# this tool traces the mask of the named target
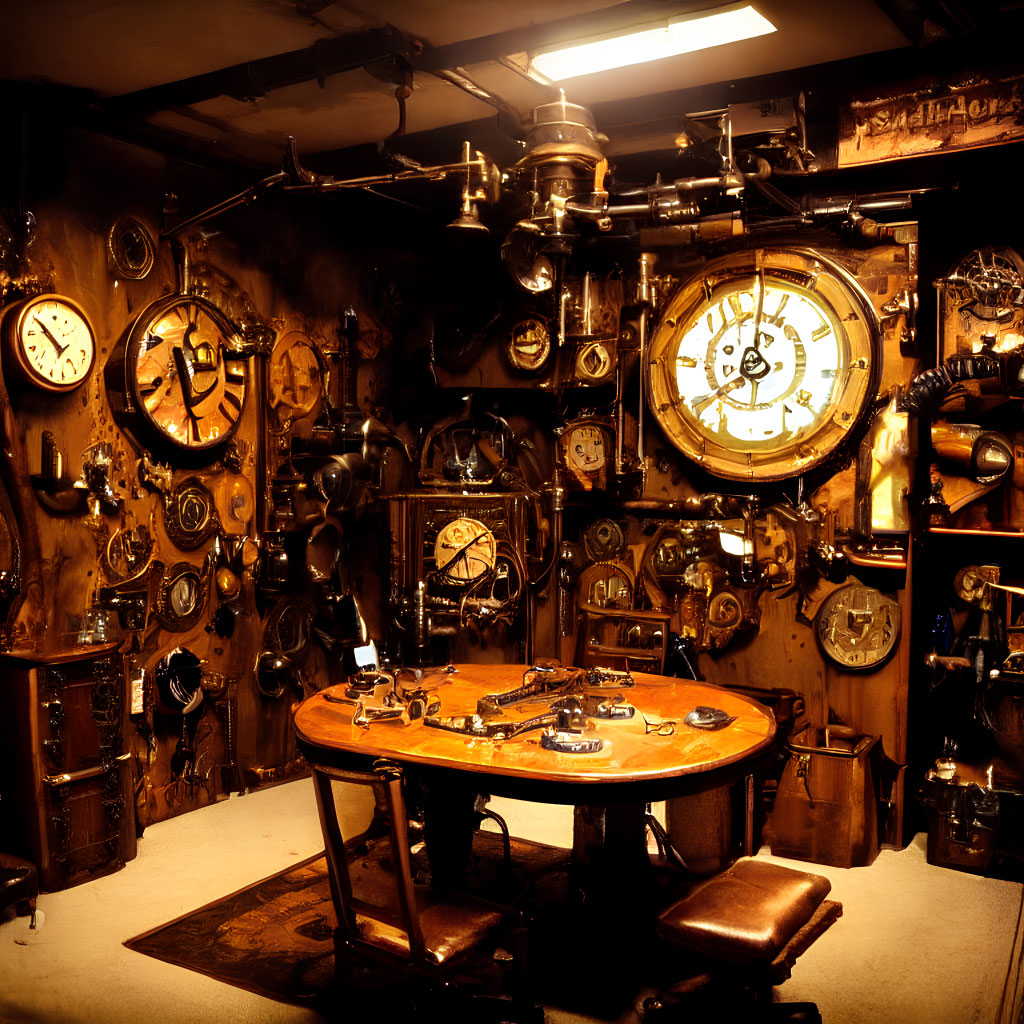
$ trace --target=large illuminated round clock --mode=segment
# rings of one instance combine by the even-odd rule
[[[876,314],[848,273],[810,250],[764,249],[735,254],[713,262],[672,296],[653,334],[647,363],[649,396],[654,414],[672,443],[709,472],[732,479],[774,480],[802,473],[819,464],[840,445],[860,419],[874,379],[878,327]]]
[[[173,296],[159,301],[144,312],[130,331],[126,354],[128,386],[139,412],[161,439],[188,451],[212,449],[228,440],[238,428],[247,392],[246,360],[230,355],[235,332],[226,316],[208,301],[192,296]]]

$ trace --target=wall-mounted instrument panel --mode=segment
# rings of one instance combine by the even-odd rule
[[[420,222],[387,237],[368,219],[358,253],[309,214],[252,213],[269,244],[244,246],[231,233],[198,229],[248,201],[245,192],[190,219],[157,224],[155,190],[130,147],[88,209],[58,197],[39,210],[29,276],[5,282],[0,321],[0,398],[5,408],[0,483],[0,653],[18,667],[20,719],[31,734],[9,769],[50,801],[31,833],[55,887],[124,861],[132,847],[104,801],[119,800],[139,827],[301,771],[290,721],[294,703],[313,692],[374,673],[461,663],[534,664],[549,658],[590,671],[667,673],[755,692],[778,708],[803,707],[801,723],[829,757],[845,745],[874,752],[879,838],[900,842],[916,596],[908,588],[920,540],[972,532],[1024,536],[1019,401],[1024,392],[1024,261],[1006,247],[966,251],[939,281],[935,346],[916,322],[921,256],[911,194],[817,198],[795,171],[792,138],[752,151],[735,150],[725,113],[694,148],[686,175],[619,185],[590,112],[564,100],[537,108],[519,161],[503,173],[468,147],[457,163],[409,170],[410,180],[457,179],[463,211],[441,244]],[[978,631],[953,615],[955,642],[935,636],[933,667],[984,666],[1011,684],[1019,667],[1004,642],[1022,617],[999,604],[1016,584],[998,580],[997,560],[963,551],[963,566],[979,566]],[[77,701],[53,666],[102,664],[111,670],[74,735],[59,710]],[[329,203],[329,192],[364,185],[307,172],[292,149],[282,173],[260,184]],[[1002,785],[1017,786],[1005,701],[979,676],[974,717],[1009,747]],[[68,761],[91,728],[97,745],[88,764]],[[109,160],[109,143],[84,136],[78,144]],[[70,785],[89,782],[103,791],[72,802]],[[814,828],[813,807],[798,807],[787,820]],[[61,809],[90,806],[88,827]],[[775,168],[789,193],[762,184]],[[297,273],[296,250],[318,275]]]

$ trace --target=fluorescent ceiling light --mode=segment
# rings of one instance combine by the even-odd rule
[[[589,40],[534,55],[529,70],[553,82],[695,51],[775,32],[775,26],[748,4],[701,15],[683,17],[615,36]]]

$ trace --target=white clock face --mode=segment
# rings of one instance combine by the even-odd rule
[[[85,379],[91,369],[95,353],[95,346],[92,331],[83,314],[65,300],[50,296],[43,296],[27,305],[20,316],[17,341],[20,356],[31,376],[37,383],[55,390],[69,389],[78,385]]]
[[[446,524],[440,531],[436,539],[434,552],[437,569],[445,575],[450,583],[473,580],[495,568],[497,542],[491,530],[483,523],[467,517],[459,517]]]
[[[731,282],[700,307],[678,344],[675,357],[675,385],[681,398],[680,412],[703,434],[717,438],[725,447],[775,448],[782,444],[791,444],[812,431],[830,405],[837,375],[848,369],[848,355],[842,328],[827,307],[811,292],[787,283],[765,281],[763,275]]]
[[[571,430],[566,453],[567,460],[581,472],[596,472],[605,465],[605,444],[604,435],[600,428],[593,426],[579,426]]]
[[[654,413],[671,440],[684,453],[718,475],[739,479],[777,479],[805,471],[823,460],[840,443],[859,418],[870,384],[874,344],[869,315],[849,284],[805,255],[782,251],[775,254],[783,269],[739,255],[722,262],[723,271],[708,273],[686,285],[671,300],[653,336],[648,380]]]

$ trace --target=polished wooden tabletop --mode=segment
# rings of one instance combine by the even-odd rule
[[[325,693],[342,697],[345,687],[336,686],[310,696],[296,709],[294,724],[300,741],[315,758],[317,750],[369,758],[389,758],[402,763],[561,783],[600,784],[666,779],[707,772],[748,759],[769,746],[776,730],[772,712],[749,698],[706,683],[634,672],[634,686],[601,690],[602,697],[619,693],[638,710],[632,720],[591,720],[604,743],[601,751],[583,754],[558,752],[542,748],[539,731],[525,733],[511,740],[495,741],[430,727],[420,720],[405,724],[399,721],[374,722],[366,729],[353,724],[353,707],[325,700]],[[425,681],[437,685],[436,694],[441,703],[440,716],[473,715],[479,696],[512,689],[519,685],[527,666],[465,664],[449,675],[438,670]],[[712,732],[684,724],[683,718],[698,706],[718,708],[735,720]],[[538,712],[535,705],[526,713],[507,708],[508,716],[523,718]],[[657,723],[675,723],[656,730]]]

